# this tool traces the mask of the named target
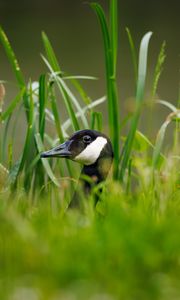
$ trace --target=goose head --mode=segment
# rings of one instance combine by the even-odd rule
[[[107,164],[109,170],[109,164],[111,164],[113,159],[113,151],[111,143],[109,138],[104,134],[95,130],[84,129],[86,130],[81,130],[74,133],[68,140],[54,148],[48,151],[41,153],[41,158],[55,157],[60,158],[66,158],[77,162],[83,165],[88,169],[89,166],[96,168],[100,167],[103,165]],[[102,168],[101,167],[103,173],[103,166]],[[104,175],[101,177],[104,177],[105,173]]]

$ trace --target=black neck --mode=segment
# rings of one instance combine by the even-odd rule
[[[105,180],[109,172],[112,162],[113,157],[109,159],[103,158],[104,159],[99,159],[98,161],[91,165],[83,167],[80,177],[80,184],[76,191],[70,204],[70,207],[79,207],[81,202],[81,196],[83,195],[80,195],[83,188],[83,194],[87,195],[90,194],[92,187],[96,185]],[[98,197],[95,197],[95,204],[99,201]]]
[[[81,179],[83,183],[85,193],[89,193],[93,185],[95,185],[105,180],[108,174],[112,163],[112,159],[103,159],[99,159],[99,160],[93,164],[88,166],[84,166],[81,173]],[[83,177],[84,175],[84,179]]]

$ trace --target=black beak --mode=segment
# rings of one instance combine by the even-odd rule
[[[42,157],[40,158],[56,157],[72,158],[71,157],[72,155],[69,149],[69,147],[71,143],[71,141],[67,141],[62,144],[48,151],[44,152],[42,152],[40,156]]]

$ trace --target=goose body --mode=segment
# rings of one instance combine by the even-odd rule
[[[92,185],[97,184],[105,180],[109,172],[113,159],[113,151],[110,139],[104,134],[95,130],[86,129],[75,132],[67,141],[52,149],[48,151],[41,153],[41,158],[55,157],[71,159],[72,160],[82,164],[83,166],[80,178],[83,184],[83,189],[85,194],[87,194],[91,191]],[[86,176],[90,177],[90,181],[84,180],[85,175]],[[73,200],[71,204],[76,205],[78,200]]]

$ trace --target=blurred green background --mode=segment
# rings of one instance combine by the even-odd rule
[[[88,1],[75,0],[29,1],[20,1],[0,0],[0,22],[8,37],[19,60],[21,68],[25,75],[27,80],[31,78],[32,81],[38,80],[41,73],[46,72],[46,68],[39,54],[44,51],[41,40],[41,31],[44,30],[49,37],[53,45],[61,66],[63,70],[72,74],[94,75],[100,79],[96,82],[82,82],[92,100],[105,95],[105,86],[104,57],[102,41],[99,25],[94,13],[88,4]],[[158,98],[169,101],[177,104],[179,84],[179,53],[180,45],[179,32],[180,22],[179,18],[180,4],[179,0],[169,1],[145,1],[139,0],[133,1],[127,0],[125,1],[119,1],[119,46],[118,69],[119,97],[121,105],[122,118],[126,113],[128,99],[134,96],[134,81],[133,70],[125,26],[129,27],[134,38],[137,49],[143,35],[148,31],[153,31],[153,36],[150,45],[148,64],[147,93],[147,97],[149,92],[151,80],[151,76],[157,58],[158,52],[163,41],[166,40],[167,44],[166,50],[167,56],[164,67],[158,90]],[[0,47],[0,80],[15,81],[2,47]],[[156,133],[159,127],[168,113],[166,108],[157,108],[157,115],[153,119],[154,133]],[[15,92],[15,87],[11,84],[6,87],[6,103],[11,100]],[[108,5],[109,1],[105,0],[99,0],[108,13]],[[144,118],[141,123],[145,129],[147,119],[145,111]],[[160,119],[159,111],[162,117]]]

